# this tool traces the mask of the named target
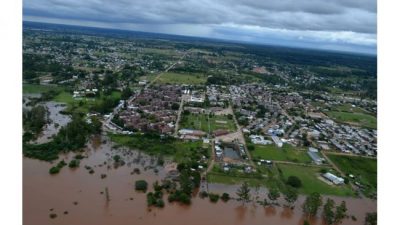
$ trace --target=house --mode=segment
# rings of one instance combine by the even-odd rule
[[[250,137],[252,143],[255,144],[259,144],[263,145],[272,144],[272,142],[268,140],[265,140],[263,136],[257,135],[252,135],[248,136]]]
[[[335,185],[339,185],[344,184],[344,179],[335,175],[331,173],[328,172],[322,175],[322,176],[329,181],[335,184]]]
[[[310,150],[307,152],[308,154],[315,164],[320,165],[324,162],[324,159],[319,156],[318,153],[319,152],[310,151]]]

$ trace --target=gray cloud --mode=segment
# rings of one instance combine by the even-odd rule
[[[285,35],[285,31],[291,34],[299,35],[305,38],[318,36],[335,37],[342,37],[338,39],[330,38],[331,41],[350,43],[358,40],[371,39],[358,44],[376,45],[376,0],[308,0],[304,1],[294,0],[222,0],[218,1],[212,0],[149,0],[145,1],[127,0],[24,0],[24,18],[31,18],[37,17],[51,19],[78,21],[84,23],[101,23],[108,27],[123,28],[142,28],[141,30],[182,34],[193,34],[201,36],[208,36],[216,32],[217,28],[239,28],[245,32],[256,33],[272,29]],[[173,32],[167,32],[169,27]],[[201,29],[197,32],[193,29]]]

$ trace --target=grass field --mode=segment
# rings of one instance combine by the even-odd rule
[[[194,85],[199,84],[203,84],[206,82],[207,78],[205,75],[201,74],[192,74],[180,73],[166,72],[168,73],[163,73],[160,77],[156,82],[156,83],[163,84],[192,84]]]
[[[60,91],[64,90],[64,88],[63,87],[47,85],[31,84],[23,84],[23,93],[27,94],[30,93],[34,94],[38,93],[42,93],[47,92],[51,90]]]
[[[366,193],[376,192],[377,186],[377,160],[373,159],[354,156],[345,156],[341,155],[327,154],[327,155],[336,166],[345,173],[354,175],[356,181],[366,186]]]
[[[84,97],[80,99],[73,99],[72,94],[64,91],[62,91],[56,96],[55,96],[53,100],[57,102],[66,103],[67,105],[67,111],[71,111],[78,112],[86,113],[90,111],[91,108],[97,104],[99,104],[104,100],[102,99],[105,95],[101,94],[99,97],[91,98],[86,98]],[[122,93],[118,91],[114,91],[108,96],[114,99],[120,99]]]
[[[219,183],[232,185],[235,184],[240,184],[244,182],[248,182],[250,186],[254,186],[258,185],[262,186],[266,186],[267,180],[266,178],[262,177],[262,173],[254,173],[248,174],[241,172],[241,169],[237,169],[233,168],[228,172],[224,172],[219,166],[215,165],[211,171],[207,173],[207,178],[208,182],[213,183]]]
[[[229,119],[228,116],[224,115],[215,115],[209,118],[207,114],[191,114],[187,115],[183,115],[180,126],[182,128],[186,128],[205,131],[206,132],[212,132],[219,129],[223,129],[228,130],[232,132],[236,130],[236,127],[234,122],[233,119]]]
[[[265,186],[265,180],[258,178],[247,177],[233,176],[226,175],[218,173],[211,172],[207,174],[207,181],[210,183],[218,183],[232,185],[237,184],[241,184],[244,182],[250,183],[248,184],[251,186],[255,186],[259,185],[261,186]]]
[[[277,147],[274,143],[269,145],[254,145],[255,149],[251,151],[250,152],[254,160],[255,159],[264,159],[269,160],[286,161],[304,163],[310,163],[311,161],[310,157],[308,156],[306,151],[303,149],[297,149],[294,147],[288,144],[284,144],[282,148]]]
[[[368,114],[362,113],[349,112],[339,111],[330,111],[325,113],[331,118],[340,123],[349,123],[358,125],[367,128],[376,129],[377,127],[377,121],[376,117],[373,116]]]
[[[306,194],[310,194],[314,192],[318,192],[318,193],[327,195],[348,196],[352,196],[355,194],[348,185],[338,186],[334,185],[330,185],[319,179],[318,178],[320,172],[320,168],[303,166],[283,164],[279,164],[278,167],[282,174],[283,179],[286,180],[290,176],[297,176],[302,182],[302,187],[299,189],[300,193]]]

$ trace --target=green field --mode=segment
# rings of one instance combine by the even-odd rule
[[[266,178],[263,177],[261,173],[253,173],[249,174],[243,173],[241,169],[232,169],[228,172],[224,172],[218,165],[215,165],[211,171],[207,173],[207,178],[208,182],[213,183],[219,183],[232,185],[235,184],[240,184],[244,182],[248,182],[250,186],[254,186],[258,185],[262,186],[266,186]]]
[[[203,84],[206,82],[207,78],[205,75],[201,74],[192,74],[180,73],[166,72],[168,73],[163,73],[160,77],[156,82],[156,83],[163,84],[191,84],[195,85],[199,84]]]
[[[340,170],[347,174],[351,174],[355,176],[355,180],[365,186],[366,186],[366,193],[376,192],[377,186],[377,160],[368,158],[353,156],[345,156],[341,155],[327,154],[327,155],[335,165],[339,167]]]
[[[269,145],[254,145],[255,149],[250,151],[251,155],[252,155],[253,159],[262,159],[269,160],[286,161],[304,163],[310,163],[311,161],[310,157],[308,156],[306,151],[303,149],[299,149],[292,146],[288,144],[284,144],[282,148],[277,147],[274,143]]]
[[[317,192],[321,194],[343,196],[353,196],[354,193],[348,185],[338,186],[334,185],[330,185],[319,179],[318,178],[320,172],[320,168],[304,166],[293,165],[283,164],[279,164],[278,167],[282,174],[284,180],[291,176],[297,176],[302,182],[302,187],[299,189],[300,193],[306,194],[310,194],[314,192]]]
[[[354,124],[367,128],[376,129],[377,127],[377,121],[376,117],[373,116],[368,114],[362,113],[351,112],[337,111],[330,111],[325,113],[331,118],[340,123],[347,123]]]
[[[210,183],[218,183],[231,185],[238,184],[245,182],[249,183],[250,186],[255,186],[259,185],[261,186],[265,186],[265,182],[261,179],[257,178],[232,176],[216,173],[211,172],[207,174],[207,181]]]
[[[26,94],[31,94],[42,93],[47,92],[51,90],[60,91],[64,90],[64,88],[62,87],[50,85],[46,85],[32,84],[23,84],[23,93]]]
[[[187,115],[183,115],[181,120],[180,127],[183,128],[193,129],[197,130],[201,130],[205,132],[210,132],[211,133],[216,130],[221,129],[228,130],[231,132],[235,131],[236,129],[235,123],[234,123],[233,119],[229,119],[228,116],[224,115],[214,115],[208,118],[208,114],[191,114]]]

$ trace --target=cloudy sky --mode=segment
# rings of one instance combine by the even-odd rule
[[[214,38],[268,44],[367,53],[376,54],[377,34],[377,11],[376,0],[236,0],[24,0],[23,11],[24,20],[99,27],[123,29]]]

